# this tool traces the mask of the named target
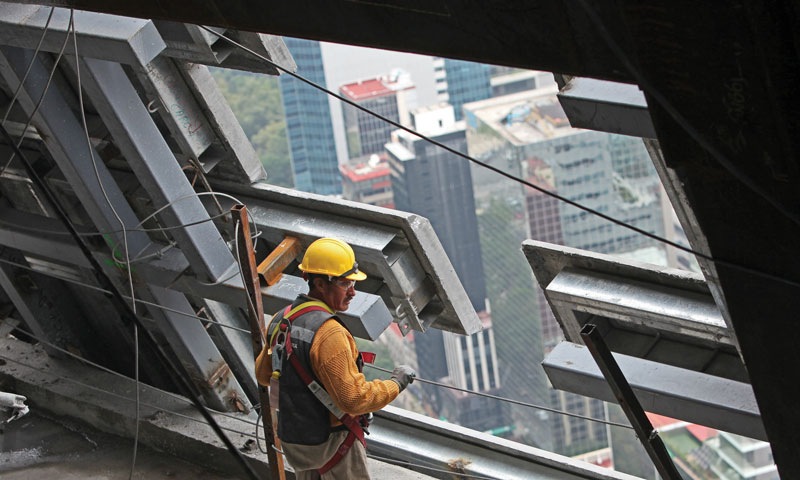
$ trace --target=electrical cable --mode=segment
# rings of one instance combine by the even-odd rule
[[[37,57],[47,33],[56,7],[51,7],[50,11],[39,40],[26,70],[13,94],[2,119],[2,123],[4,126],[12,109],[37,58]]]
[[[145,336],[148,346],[157,359],[166,369],[176,383],[192,401],[194,405],[208,422],[242,469],[251,479],[258,480],[258,475],[252,467],[228,438],[203,404],[193,388],[192,382],[167,354],[150,331],[145,328],[138,316],[134,314],[131,308],[92,254],[88,246],[78,234],[62,205],[58,201],[47,183],[43,181],[21,150],[14,143],[13,139],[5,128],[0,124],[0,131],[2,135],[20,158],[30,179],[42,192],[47,201],[52,205],[58,217],[70,232],[90,265],[97,280],[103,287],[111,290],[113,303],[125,324],[136,323]]]
[[[135,381],[124,375],[109,368],[82,357],[76,354],[47,341],[25,330],[17,329],[14,334],[15,337],[21,334],[36,341],[40,344],[50,348],[81,362],[128,381]],[[258,424],[246,418],[242,418],[228,413],[214,410],[216,414],[229,417],[235,420],[254,425]],[[191,401],[184,397],[162,389],[161,392],[177,400],[185,403],[191,406]]]
[[[129,232],[146,232],[144,233],[166,232],[172,230],[179,229],[204,223],[223,217],[230,214],[230,212],[225,212],[221,214],[217,214],[206,219],[179,225],[167,226],[152,228],[125,228]],[[56,235],[71,236],[69,232],[61,230],[56,230],[42,229],[0,219],[0,224],[6,225],[23,230],[52,235]],[[113,234],[122,233],[122,230],[79,232],[78,235],[82,237],[88,237],[103,236]]]
[[[70,32],[74,32],[74,9],[70,9],[70,17],[64,41],[57,57],[50,71],[49,75],[39,99],[35,105],[24,127],[17,143],[15,144],[18,149],[21,146],[25,138],[25,134],[30,126],[33,120],[42,104],[51,84],[53,77],[65,50],[70,36]],[[16,151],[13,151],[8,160],[0,171],[0,176],[2,176],[13,160],[16,155]],[[32,68],[33,63],[37,59],[34,57],[31,61],[28,68]],[[22,89],[22,83],[20,83],[19,89]],[[14,144],[13,139],[10,144]]]
[[[744,185],[766,201],[783,215],[796,224],[800,226],[800,216],[786,209],[784,205],[768,191],[758,185],[749,178],[720,150],[709,141],[676,107],[639,72],[632,62],[614,39],[597,13],[585,0],[579,0],[578,2],[589,17],[603,39],[618,59],[634,78],[642,90],[656,100],[661,106],[686,133],[705,150],[726,170]]]
[[[800,281],[789,279],[730,261],[718,259],[662,237],[583,205],[528,181],[505,172],[498,168],[476,159],[455,149],[411,129],[382,115],[372,111],[285,68],[262,55],[228,37],[202,25],[198,27],[231,44],[245,51],[282,72],[355,108],[379,119],[397,128],[413,135],[452,154],[496,173],[504,177],[533,189],[554,199],[612,223],[664,244],[706,260],[713,263],[800,288]]]
[[[0,359],[14,363],[30,369],[39,373],[45,374],[67,382],[129,402],[135,402],[135,399],[127,397],[123,395],[75,380],[71,378],[48,371],[9,357],[0,352]],[[201,419],[196,418],[146,402],[141,402],[141,405],[163,412],[193,421],[204,425],[213,427],[213,425]],[[251,433],[237,430],[227,427],[217,426],[222,430],[226,430],[247,437],[254,437]],[[258,480],[257,475],[254,479]]]
[[[101,178],[90,137],[85,112],[85,108],[82,91],[82,85],[80,69],[81,58],[79,54],[74,19],[72,23],[73,42],[75,58],[75,70],[77,81],[77,89],[81,119],[87,147],[97,182],[103,196],[114,216],[121,226],[125,259],[125,266],[130,294],[132,313],[136,315],[135,291],[132,276],[128,242],[128,233],[124,222],[115,208],[109,197]],[[133,480],[138,449],[140,413],[139,392],[139,337],[138,326],[135,322],[133,326],[134,348],[134,366],[136,389],[134,440],[131,468],[128,480]],[[116,250],[116,245],[111,255],[117,260],[114,254]]]
[[[24,269],[47,276],[54,278],[86,288],[106,294],[112,294],[112,291],[93,285],[72,279],[66,278],[50,273],[46,272],[21,264],[0,258],[0,263],[4,263],[15,267]],[[156,308],[190,318],[196,319],[200,321],[217,325],[221,327],[246,333],[251,333],[248,329],[227,325],[210,319],[187,313],[151,302],[137,298],[135,301],[140,304]],[[131,297],[123,296],[124,299],[129,300]]]
[[[416,376],[414,380],[440,387],[501,401],[531,408],[550,412],[585,420],[628,429],[633,429],[632,426],[581,415],[565,411],[512,399],[489,394],[473,390],[465,389],[451,385],[421,378]],[[391,373],[393,371],[370,364],[364,366],[387,373]]]
[[[413,467],[439,473],[445,473],[455,477],[484,480],[496,480],[496,477],[489,477],[472,474],[456,472],[455,471],[436,468],[410,462],[379,456],[373,454],[367,453],[367,457],[377,460],[402,466]]]

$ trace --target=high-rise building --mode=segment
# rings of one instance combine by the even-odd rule
[[[392,135],[392,141],[385,146],[391,171],[395,205],[397,209],[419,214],[429,219],[468,295],[476,311],[483,311],[486,294],[477,222],[474,205],[471,173],[468,163],[459,157],[404,131],[395,131]],[[466,152],[466,141],[463,122],[455,122],[452,105],[439,105],[415,110],[411,116],[416,130],[458,151]]]
[[[394,70],[389,75],[363,80],[342,85],[339,90],[344,97],[367,109],[388,119],[406,126],[410,125],[410,109],[416,108],[416,94],[415,87],[409,75],[401,70]],[[349,158],[353,159],[363,156],[383,152],[383,147],[390,139],[391,133],[396,127],[372,115],[350,105],[344,105],[343,111]]]
[[[284,109],[295,187],[299,190],[321,194],[340,194],[342,190],[341,177],[339,172],[328,100],[327,95],[287,75],[279,76],[281,95]],[[286,37],[284,40],[297,64],[297,73],[317,84],[324,85],[325,79],[319,42]]]
[[[472,156],[516,177],[525,177],[533,184],[652,233],[664,236],[665,225],[660,183],[641,139],[571,128],[555,96],[555,87],[549,87],[471,103],[465,106],[469,151]],[[511,208],[524,204],[522,213],[530,238],[603,253],[635,252],[636,257],[646,254],[666,259],[664,248],[649,238],[608,222],[492,172],[473,169],[477,208],[488,208],[493,202],[502,201]],[[572,455],[602,448],[608,443],[606,429],[600,424],[565,416],[551,416],[553,448],[559,452]],[[551,390],[550,399],[554,407],[598,418],[604,418],[604,407],[602,401]],[[545,352],[551,349],[563,338],[541,292],[537,287],[538,319],[541,323],[541,337],[527,340],[541,342]]]
[[[476,311],[483,312],[486,295],[477,222],[472,194],[472,181],[469,167],[463,160],[448,152],[403,131],[395,131],[385,149],[392,174],[392,184],[396,208],[428,217]],[[429,329],[415,335],[415,347],[422,377],[439,379],[449,377],[465,383],[464,358],[455,353],[460,337],[443,335],[440,330]],[[459,151],[466,152],[466,143],[463,122],[455,122],[452,105],[442,104],[437,106],[418,109],[410,114],[415,129]],[[422,388],[430,405],[441,414],[447,414],[448,407],[456,413],[464,396],[445,396],[438,388]],[[481,363],[481,356],[477,362],[486,366],[491,360]],[[458,416],[453,412],[448,416]]]
[[[541,241],[556,244],[564,244],[560,218],[558,200],[537,190],[531,188],[526,190],[526,206],[530,238]],[[542,342],[545,354],[549,353],[563,338],[563,334],[544,296],[544,292],[540,288],[536,288],[537,294],[539,314],[542,326]],[[555,191],[552,168],[541,159],[533,158],[526,161],[527,181],[548,191]]]
[[[548,72],[528,70],[522,70],[492,76],[490,81],[491,89],[491,96],[496,97],[508,95],[515,93],[537,89],[556,84],[552,73]]]
[[[343,198],[382,207],[394,208],[394,204],[391,179],[391,174],[388,162],[374,153],[366,163],[358,163],[354,165],[346,164],[339,165],[342,178],[343,189],[342,194]]]
[[[453,106],[456,120],[460,121],[463,117],[462,104],[489,98],[492,94],[492,88],[490,84],[490,65],[446,58],[434,58],[434,74],[436,81],[437,94],[439,102],[447,102]]]

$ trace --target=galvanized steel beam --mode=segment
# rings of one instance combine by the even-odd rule
[[[82,11],[74,11],[74,24],[81,55],[101,59],[132,65],[145,65],[166,49],[166,45],[151,21],[147,20]],[[30,49],[34,49],[38,43],[50,11],[49,7],[34,5],[0,2],[0,44]],[[42,43],[41,51],[58,53],[61,49],[69,26],[70,10],[63,8],[55,8],[47,33]]]
[[[413,214],[262,184],[247,187],[223,182],[215,182],[216,188],[235,195],[248,206],[252,218],[262,232],[261,236],[269,245],[276,246],[288,235],[299,238],[304,248],[319,237],[336,236],[352,244],[361,268],[367,273],[368,279],[358,284],[360,289],[380,296],[395,316],[402,332],[434,328],[461,334],[471,334],[481,330],[481,324],[444,250],[428,220]]]
[[[375,413],[376,419],[370,428],[369,451],[378,456],[453,472],[452,476],[458,479],[459,473],[501,480],[572,480],[576,479],[609,480],[641,480],[636,477],[525,445],[398,408],[388,406]]]
[[[612,256],[535,241],[528,240],[523,243],[523,251],[568,341],[581,344],[580,330],[588,321],[597,324],[610,348],[614,351],[696,371],[744,382],[749,381],[745,368],[739,358],[731,332],[726,326],[701,275],[676,269],[663,268],[619,259]]]
[[[166,225],[175,226],[206,220],[210,217],[199,200],[185,175],[121,66],[116,63],[86,58],[81,58],[83,85],[113,138],[141,183],[157,207],[168,206],[160,216]],[[208,222],[171,230],[180,248],[189,259],[196,274],[213,281],[218,280],[229,271],[234,262],[228,247],[213,224]]]
[[[692,371],[614,352],[615,358],[643,407],[647,411],[749,437],[763,440],[767,438],[753,391],[749,384],[712,375]],[[560,342],[548,355],[542,363],[545,372],[554,388],[561,390],[614,403],[615,398],[587,347],[570,342]]]
[[[650,138],[656,138],[656,133],[651,120],[644,94],[636,85],[619,83],[580,77],[573,77],[567,81],[565,86],[561,87],[557,96],[560,103],[569,120],[570,125],[574,127],[625,135]]]
[[[138,220],[123,194],[105,166],[99,154],[94,150],[94,164],[83,132],[80,123],[58,89],[52,88],[42,103],[38,113],[34,120],[34,124],[44,136],[45,143],[78,197],[97,227],[108,232],[116,232],[108,237],[113,245],[123,245],[116,214],[128,228],[135,227]],[[189,370],[196,382],[199,381],[208,401],[222,409],[226,405],[226,397],[233,393],[241,398],[245,395],[234,378],[221,388],[203,388],[212,371],[208,367],[209,362],[215,365],[225,364],[220,354],[210,341],[206,344],[198,343],[197,328],[208,338],[200,323],[194,319],[193,326],[187,324],[187,318],[174,313],[151,309],[151,315],[162,320],[166,335],[172,340],[172,347],[182,354],[181,361]],[[8,85],[16,87],[31,58],[32,52],[4,46],[0,58],[0,72]],[[31,114],[34,107],[33,98],[38,98],[47,78],[47,73],[41,63],[36,60],[20,97],[22,108]],[[162,298],[171,302],[179,302],[178,307],[194,313],[191,309],[186,309],[187,301],[173,296],[174,292],[167,293],[139,285],[137,291],[148,299]],[[133,231],[128,234],[128,247],[131,252],[143,252],[152,245],[146,233]],[[107,266],[111,277],[120,285],[125,281],[115,267]],[[116,212],[111,209],[98,185],[98,175],[108,197]],[[130,340],[129,333],[121,330],[121,337]],[[116,265],[117,261],[112,259],[111,265]]]

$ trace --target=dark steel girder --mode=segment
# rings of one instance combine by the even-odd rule
[[[177,1],[141,0],[134,2],[111,2],[100,0],[37,0],[31,3],[51,5],[144,18],[170,20],[251,31],[469,60],[624,81],[631,81],[630,76],[604,43],[599,40],[586,15],[574,1],[520,1],[495,0],[482,2],[460,0],[391,0],[378,2],[346,0],[275,2],[266,3],[257,0],[205,1]],[[612,13],[613,2],[609,0],[593,0],[592,5]],[[614,21],[614,15],[609,15],[608,22]]]

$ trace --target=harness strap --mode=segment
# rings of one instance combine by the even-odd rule
[[[320,475],[324,474],[336,465],[344,457],[347,452],[352,446],[355,440],[356,436],[351,430],[348,435],[340,446],[337,450],[333,457],[324,465],[317,471]],[[363,437],[362,440],[363,443]]]
[[[314,395],[349,431],[348,435],[338,449],[335,455],[322,467],[318,470],[319,474],[323,474],[335,466],[344,456],[352,446],[356,437],[366,449],[366,442],[364,436],[364,431],[357,419],[341,410],[321,385],[313,379],[294,353],[290,337],[291,327],[286,332],[285,350],[287,357],[295,370]],[[292,309],[290,305],[284,312],[283,317],[291,323],[295,318],[311,311],[324,311],[333,315],[334,312],[322,302],[306,302]],[[274,339],[279,329],[280,322],[276,327],[271,339]]]

